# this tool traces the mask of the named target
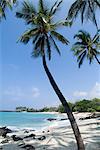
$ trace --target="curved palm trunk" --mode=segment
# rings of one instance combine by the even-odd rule
[[[68,117],[69,121],[70,119],[71,126],[72,128],[77,142],[78,150],[85,150],[84,144],[82,138],[77,124],[70,108],[66,100],[58,87],[56,83],[49,70],[46,64],[45,56],[44,54],[42,58],[43,60],[43,64],[45,71],[52,86],[54,90],[62,104],[64,108],[66,113],[67,113]]]
[[[96,60],[97,60],[98,64],[100,64],[100,62],[97,57],[98,56],[94,55]]]

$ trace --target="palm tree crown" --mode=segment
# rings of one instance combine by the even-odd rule
[[[26,31],[20,38],[19,41],[24,42],[22,43],[27,44],[32,38],[32,42],[34,46],[34,49],[32,53],[32,56],[38,57],[39,56],[43,56],[45,53],[45,47],[50,61],[51,57],[51,46],[53,46],[57,51],[60,55],[60,51],[55,41],[55,39],[60,41],[65,44],[68,44],[68,40],[62,35],[55,30],[60,26],[65,24],[61,22],[56,22],[56,24],[53,20],[54,15],[57,11],[62,2],[62,0],[60,2],[56,1],[53,6],[49,9],[44,5],[43,0],[39,0],[38,9],[38,10],[35,9],[32,3],[23,1],[25,2],[22,3],[22,9],[18,12],[16,14],[17,17],[20,18],[24,19],[26,23],[31,25],[31,28]]]
[[[84,19],[88,20],[88,19],[94,22],[97,28],[98,28],[97,25],[96,17],[95,13],[98,7],[100,10],[100,0],[76,0],[71,6],[68,13],[68,17],[66,18],[71,19],[72,19],[72,20],[76,18],[80,13],[81,16],[81,20],[83,24]]]
[[[79,64],[79,69],[82,64],[85,57],[87,57],[87,60],[88,58],[90,65],[93,60],[95,58],[100,65],[100,62],[97,57],[97,55],[100,55],[100,50],[99,52],[100,48],[100,37],[99,30],[96,35],[92,38],[89,33],[86,32],[81,30],[82,31],[77,32],[79,33],[75,35],[74,38],[77,38],[78,42],[77,42],[73,45],[72,49],[74,53],[74,55],[78,57],[77,60]]]

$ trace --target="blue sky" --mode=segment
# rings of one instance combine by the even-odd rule
[[[0,109],[14,109],[18,106],[25,106],[29,107],[40,108],[46,106],[55,106],[60,104],[59,100],[55,94],[48,80],[42,65],[42,61],[41,58],[35,59],[31,58],[32,46],[31,41],[29,44],[25,45],[21,43],[15,43],[20,36],[27,28],[27,27],[23,21],[15,17],[15,12],[7,11],[7,20],[2,20],[0,27],[0,69]],[[85,61],[80,69],[78,67],[77,61],[73,54],[70,50],[72,45],[75,41],[73,39],[74,34],[80,29],[84,29],[93,35],[95,34],[96,30],[95,26],[90,22],[86,22],[82,25],[79,18],[77,18],[72,27],[68,28],[60,29],[60,33],[61,33],[69,39],[70,43],[68,46],[63,45],[59,42],[58,44],[62,53],[60,57],[56,52],[52,50],[52,57],[51,62],[47,60],[48,66],[57,83],[67,100],[73,102],[80,99],[87,98],[87,99],[96,97],[100,97],[100,71],[99,66],[95,60],[92,65],[89,65],[88,61]],[[57,14],[56,19],[62,19],[67,16],[67,12],[69,8],[73,1],[65,0],[59,13]],[[34,3],[37,4],[37,0],[34,0]],[[51,0],[50,6],[54,0]],[[99,18],[99,14],[97,14],[97,18]],[[98,24],[100,27],[100,23],[98,20]]]

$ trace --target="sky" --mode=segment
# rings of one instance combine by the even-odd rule
[[[19,9],[17,7],[12,11],[7,10],[7,17],[6,22],[4,19],[0,24],[0,110],[14,110],[18,106],[23,106],[37,108],[41,108],[47,106],[57,106],[61,103],[58,98],[54,92],[49,82],[43,67],[42,65],[42,61],[41,57],[36,59],[31,57],[31,53],[33,49],[31,41],[29,44],[25,45],[19,42],[19,43],[16,42],[23,32],[28,28],[24,21],[15,17],[15,11]],[[67,46],[63,45],[59,42],[58,44],[61,51],[61,57],[52,49],[52,57],[51,61],[47,61],[48,66],[52,74],[67,101],[74,102],[81,99],[91,99],[96,97],[100,99],[100,68],[96,61],[94,61],[91,66],[86,59],[80,69],[78,68],[77,59],[73,54],[71,50],[72,45],[75,41],[73,38],[74,34],[75,34],[81,29],[88,31],[93,36],[96,32],[96,28],[93,23],[85,21],[86,22],[82,25],[78,17],[73,24],[71,28],[67,28],[59,29],[59,32],[63,34],[71,43]],[[73,2],[73,0],[64,0],[61,8],[55,19],[63,20],[66,16],[69,8]],[[51,6],[53,2],[54,4],[54,0],[46,1]],[[100,26],[99,14],[97,14],[98,24]],[[37,5],[37,0],[34,0],[34,4]]]

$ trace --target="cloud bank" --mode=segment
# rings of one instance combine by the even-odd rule
[[[90,98],[88,99],[97,98],[95,97],[100,98],[100,83],[98,82],[94,83],[96,84],[91,88],[91,90],[87,92],[88,91],[83,91],[79,90],[81,91],[77,90],[73,92],[73,96],[79,98]]]

